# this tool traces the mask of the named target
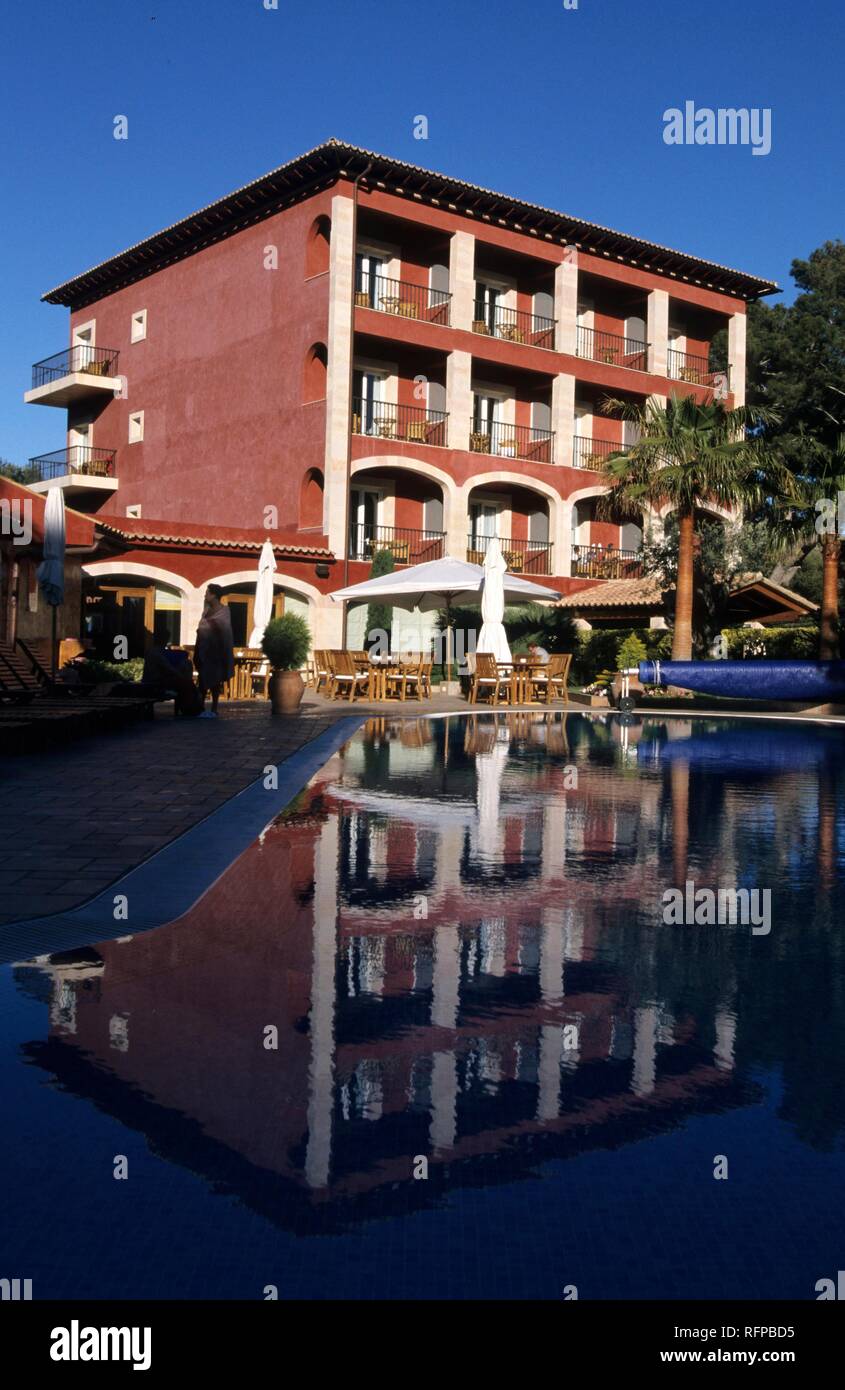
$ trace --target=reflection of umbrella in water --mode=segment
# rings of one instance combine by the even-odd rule
[[[477,833],[477,845],[479,854],[486,859],[494,859],[498,852],[501,820],[500,813],[501,783],[505,765],[509,754],[509,745],[507,739],[498,739],[491,751],[476,754],[476,800],[478,820]]]

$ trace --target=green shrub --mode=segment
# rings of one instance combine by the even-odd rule
[[[723,629],[722,634],[727,644],[727,655],[729,659],[815,659],[818,654],[818,629],[813,626],[771,626],[760,628],[737,627]]]
[[[671,656],[672,633],[664,629],[597,629],[580,633],[572,664],[572,679],[575,684],[586,685],[594,681],[600,672],[619,669],[619,653],[621,645],[634,636],[645,647],[645,653],[640,659],[667,659]],[[634,665],[638,663],[633,661],[627,664]]]
[[[368,605],[364,640],[369,649],[377,643],[377,639],[370,639],[370,633],[382,631],[386,632],[389,644],[391,635],[393,610],[391,605],[373,602]],[[392,573],[395,567],[393,551],[387,547],[375,551],[371,566],[370,579]]]
[[[88,658],[74,663],[74,670],[79,672],[82,683],[103,684],[118,682],[140,682],[143,676],[144,658],[134,658],[120,663]]]
[[[617,653],[617,669],[622,670],[636,667],[647,658],[647,651],[645,643],[635,632],[631,632],[620,642]]]
[[[294,613],[287,613],[268,622],[262,641],[262,648],[274,670],[298,670],[306,661],[311,645],[310,631],[304,618]]]

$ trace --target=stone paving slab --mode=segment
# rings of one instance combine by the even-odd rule
[[[379,704],[328,700],[308,692],[298,715],[274,719],[265,701],[221,704],[218,721],[173,719],[171,706],[161,706],[153,719],[40,753],[0,758],[0,924],[62,911],[85,902],[199,822],[257,778],[268,764],[279,764],[341,718],[372,716],[414,717],[468,708],[460,697],[434,697],[431,701]]]

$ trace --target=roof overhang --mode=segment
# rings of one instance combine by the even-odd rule
[[[779,290],[772,282],[618,231],[337,140],[331,139],[42,295],[43,300],[77,309],[264,219],[343,179],[354,179],[367,171],[361,185],[412,196],[415,200],[556,243],[568,245],[720,293],[751,301]]]

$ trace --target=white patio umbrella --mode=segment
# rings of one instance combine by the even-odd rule
[[[331,596],[334,601],[379,601],[410,611],[418,607],[421,611],[447,610],[447,669],[452,666],[451,607],[456,600],[470,606],[480,605],[483,598],[484,567],[448,556],[439,560],[426,562],[361,582],[333,592]],[[506,572],[502,577],[504,602],[552,601],[560,597],[557,592]]]
[[[277,568],[272,545],[269,539],[265,539],[259,557],[253,620],[253,627],[249,637],[248,645],[251,649],[260,647],[266,627],[272,615],[274,597],[273,576]]]
[[[511,654],[502,620],[504,613],[504,578],[507,568],[498,539],[494,537],[489,541],[483,564],[484,578],[481,602],[482,625],[478,638],[476,651],[484,653],[491,653],[500,662],[511,662]]]
[[[52,610],[51,658],[53,677],[56,673],[57,657],[57,608],[64,602],[65,574],[64,573],[66,538],[64,494],[60,487],[51,487],[48,491],[44,515],[43,559],[36,572],[39,585],[46,601]]]

